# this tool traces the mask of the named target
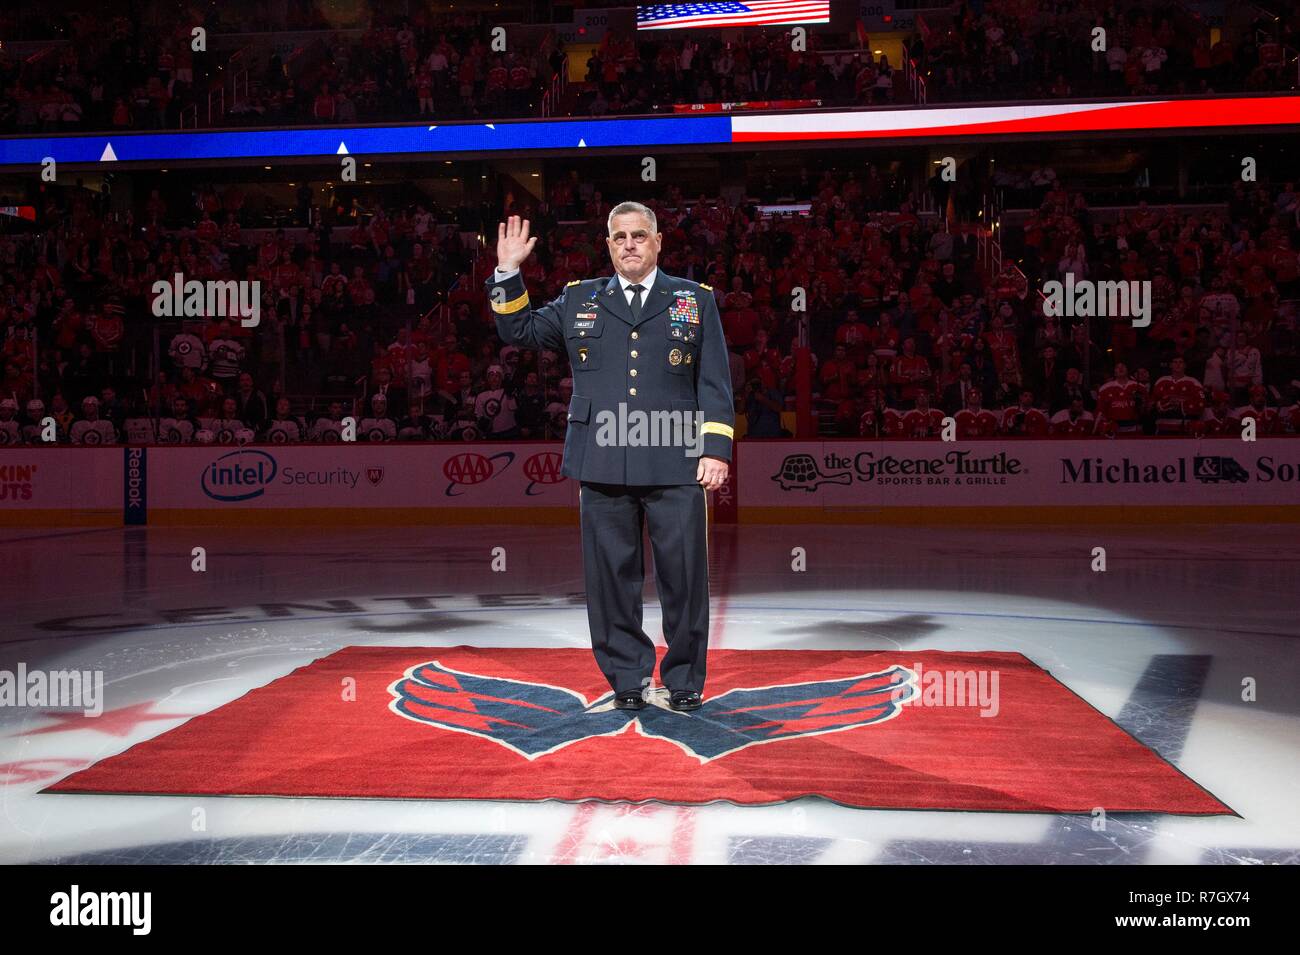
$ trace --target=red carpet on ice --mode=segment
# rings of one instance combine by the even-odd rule
[[[613,709],[608,688],[586,649],[523,649],[348,647],[62,780],[45,792],[245,795],[430,799],[601,800],[769,804],[814,794],[853,807],[1030,812],[1149,811],[1183,814],[1227,814],[1229,808],[1019,653],[716,650],[710,653],[705,708],[685,715],[655,704],[635,713]]]

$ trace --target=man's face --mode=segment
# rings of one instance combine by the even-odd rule
[[[607,239],[607,244],[615,270],[629,280],[636,282],[643,278],[656,266],[662,242],[662,233],[651,234],[649,221],[642,214],[628,213],[614,217],[611,232]]]

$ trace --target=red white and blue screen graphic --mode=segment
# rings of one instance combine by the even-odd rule
[[[637,29],[642,30],[735,27],[792,24],[829,23],[829,0],[748,0],[748,2],[717,2],[643,5],[637,6]]]

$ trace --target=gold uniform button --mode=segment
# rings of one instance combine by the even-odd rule
[[[638,357],[638,353],[635,349],[630,352],[630,357],[634,359]]]
[[[637,369],[633,368],[631,369],[630,370],[630,375],[633,377],[637,376]]]
[[[637,395],[636,389],[637,388],[633,387],[629,389],[629,394],[633,396]]]
[[[631,334],[631,338],[636,341],[639,337],[639,336],[638,332],[634,331]]]

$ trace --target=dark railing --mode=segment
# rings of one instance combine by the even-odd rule
[[[561,101],[567,89],[568,80],[569,59],[567,53],[562,59],[559,69],[552,77],[542,97],[541,108],[541,116],[545,117],[553,115],[554,111]]]

